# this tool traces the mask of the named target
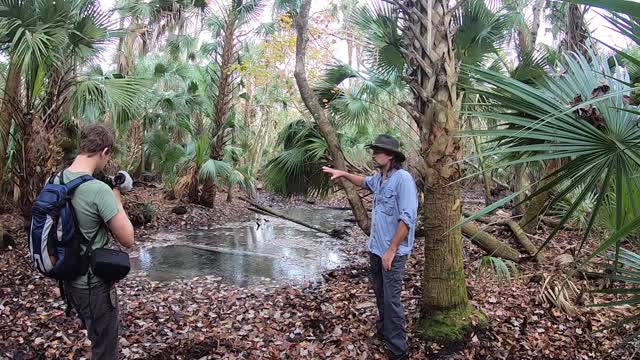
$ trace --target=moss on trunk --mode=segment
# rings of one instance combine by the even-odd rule
[[[426,341],[436,342],[440,344],[444,344],[459,343],[464,341],[467,334],[474,330],[480,329],[488,327],[489,322],[483,313],[471,306],[465,306],[461,307],[434,311],[428,316],[423,318],[419,323],[417,331],[418,335]]]

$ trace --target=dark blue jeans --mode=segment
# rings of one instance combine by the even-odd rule
[[[371,281],[376,298],[377,305],[379,313],[379,319],[376,324],[378,333],[383,335],[389,351],[395,355],[401,355],[408,352],[408,348],[404,307],[401,301],[401,294],[402,284],[405,272],[405,265],[407,260],[407,256],[395,256],[390,271],[384,271],[382,263],[382,258],[370,252],[371,277]]]

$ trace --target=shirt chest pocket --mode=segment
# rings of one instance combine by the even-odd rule
[[[397,201],[396,202],[397,193],[392,189],[382,189],[379,195],[379,205],[383,214],[391,216],[396,213]]]

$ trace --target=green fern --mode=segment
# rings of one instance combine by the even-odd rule
[[[483,256],[476,264],[478,273],[490,273],[501,283],[507,282],[505,283],[511,282],[512,278],[520,272],[516,263],[512,261],[490,256]]]

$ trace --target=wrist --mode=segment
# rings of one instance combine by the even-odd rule
[[[387,251],[392,253],[395,254],[397,252],[398,248],[398,247],[392,244],[393,245],[390,245]]]

